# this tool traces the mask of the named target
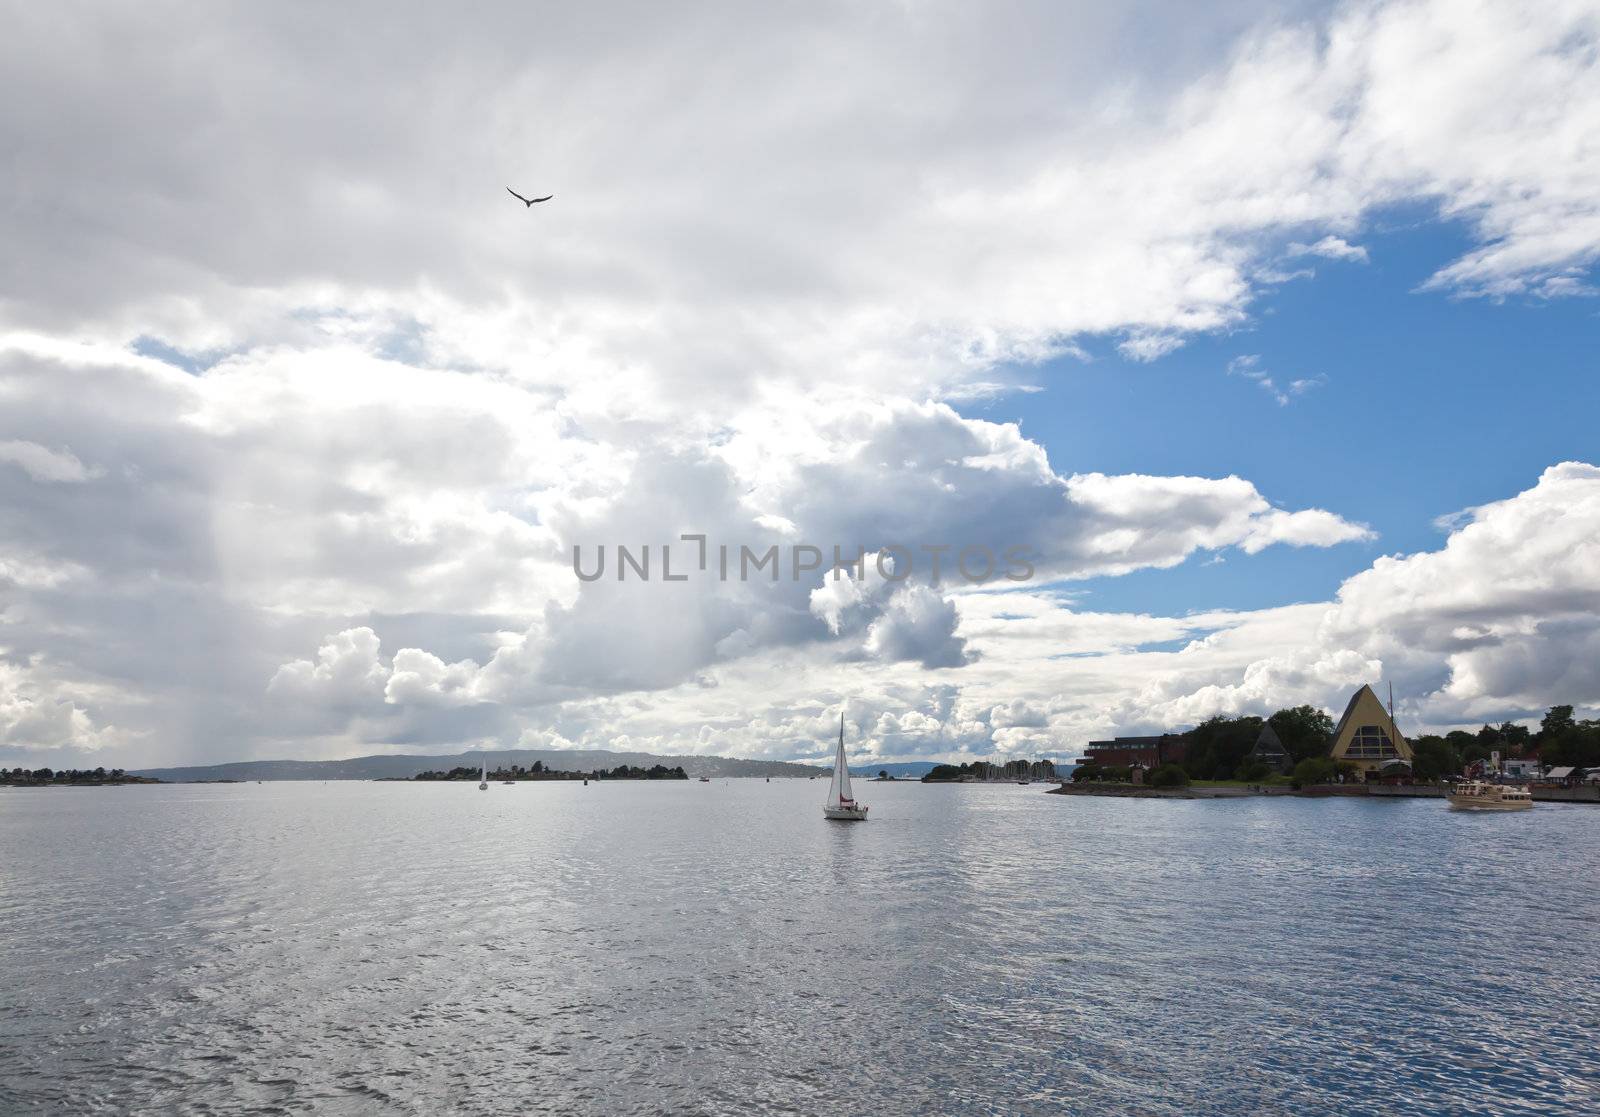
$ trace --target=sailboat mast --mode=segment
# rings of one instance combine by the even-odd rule
[[[852,798],[851,788],[844,743],[844,714],[841,710],[841,724],[830,791],[830,803],[834,806],[849,802]]]
[[[1390,679],[1388,683],[1389,695],[1389,706],[1388,710],[1390,723],[1389,729],[1395,734],[1394,753],[1396,759],[1401,759],[1402,755],[1400,751],[1398,738],[1400,734],[1395,718],[1395,709],[1393,683]]]
[[[845,723],[845,710],[841,707],[839,733],[828,798],[824,808],[824,817],[837,820],[860,821],[866,818],[867,807],[855,802],[852,792],[844,739]]]

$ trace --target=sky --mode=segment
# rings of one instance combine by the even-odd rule
[[[1311,703],[1336,713],[1361,682],[1393,690],[1408,733],[1535,718],[1556,702],[1600,714],[1600,301],[1600,3],[1272,3],[1175,4],[488,5],[469,21],[429,7],[159,4],[121,10],[19,5],[0,44],[0,151],[9,185],[0,258],[0,765],[121,767],[508,747],[572,747],[823,760],[842,711],[853,761],[1078,755],[1087,740]],[[1022,557],[1028,578],[930,577],[935,547]],[[780,548],[780,577],[716,577],[717,547]],[[795,547],[809,548],[897,556],[855,572],[797,568]],[[652,578],[616,579],[617,546],[653,550]],[[597,581],[573,568],[605,546],[613,562]]]

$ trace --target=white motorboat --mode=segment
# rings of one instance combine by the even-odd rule
[[[1447,799],[1449,809],[1465,810],[1504,811],[1532,809],[1533,804],[1532,792],[1522,787],[1497,784],[1479,780],[1468,780],[1456,784],[1450,788]]]
[[[824,817],[831,820],[850,821],[865,821],[869,808],[853,799],[844,746],[844,716],[841,711],[841,724],[838,744],[828,798],[824,807]]]

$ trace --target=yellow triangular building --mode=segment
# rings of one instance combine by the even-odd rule
[[[1370,686],[1363,684],[1350,700],[1335,730],[1329,754],[1334,761],[1347,760],[1359,766],[1364,773],[1377,772],[1385,762],[1398,759],[1410,764],[1413,760],[1413,751]]]

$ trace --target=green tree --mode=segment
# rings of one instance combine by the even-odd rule
[[[1130,778],[1130,771],[1129,767],[1105,766],[1096,764],[1080,765],[1074,772],[1072,778],[1074,782],[1100,781],[1115,782],[1127,782]]]
[[[1419,736],[1410,742],[1414,753],[1413,772],[1419,779],[1431,781],[1440,779],[1461,769],[1462,763],[1456,751],[1444,737],[1430,734]]]
[[[1335,727],[1332,717],[1326,712],[1310,705],[1301,706],[1280,710],[1268,719],[1290,757],[1296,761],[1327,754]]]
[[[1227,718],[1219,715],[1205,721],[1186,734],[1187,748],[1183,765],[1191,777],[1197,779],[1225,779],[1231,777],[1245,756],[1249,753],[1261,731],[1262,719],[1258,717]]]
[[[1539,735],[1542,743],[1544,738],[1557,736],[1575,727],[1573,708],[1570,704],[1551,707],[1542,720]]]
[[[1291,775],[1291,781],[1296,788],[1331,782],[1335,773],[1334,761],[1326,757],[1309,757],[1298,762]]]
[[[1273,773],[1273,769],[1263,760],[1247,760],[1237,768],[1234,774],[1235,779],[1248,782],[1258,782],[1264,780]]]
[[[1532,733],[1526,726],[1506,720],[1499,728],[1499,734],[1515,755],[1521,755],[1532,742]]]
[[[1547,734],[1541,729],[1539,751],[1541,761],[1550,766],[1566,766],[1593,767],[1600,766],[1600,723],[1584,721],[1575,723]]]
[[[1190,782],[1189,777],[1183,766],[1175,763],[1166,763],[1152,770],[1147,777],[1147,782],[1153,787],[1180,787],[1187,786]]]
[[[1476,735],[1463,730],[1453,730],[1446,734],[1444,739],[1453,751],[1458,760],[1458,766],[1468,764],[1481,759],[1486,759],[1493,749]]]

